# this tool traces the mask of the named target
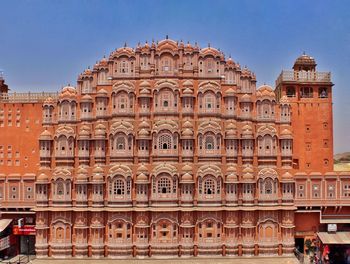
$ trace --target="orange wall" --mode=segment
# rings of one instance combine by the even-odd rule
[[[299,213],[297,211],[295,214],[295,231],[298,232],[304,232],[313,231],[313,232],[317,231],[320,223],[319,222],[320,216],[319,218],[319,213],[317,212]]]
[[[38,138],[42,130],[42,103],[0,103],[0,173],[6,174],[17,173],[21,174],[28,173],[36,173],[39,165],[39,145]],[[7,147],[11,146],[11,150]]]

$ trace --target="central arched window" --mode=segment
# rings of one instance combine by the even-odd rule
[[[272,184],[271,179],[267,179],[265,182],[265,189],[264,187],[265,191],[265,194],[272,194],[273,190],[272,188],[273,188]]]
[[[167,133],[166,133],[159,135],[159,149],[165,150],[170,149],[172,149],[172,135]]]
[[[123,195],[125,191],[124,188],[124,181],[120,180],[122,179],[118,179],[114,182],[113,189],[113,194],[116,195]]]
[[[158,181],[158,193],[166,194],[171,193],[171,182],[169,178],[165,177],[161,177]]]
[[[64,195],[64,185],[62,181],[58,181],[57,184],[57,195],[62,196]]]
[[[210,194],[208,195],[215,194],[215,184],[213,180],[212,179],[208,179],[204,181],[204,194]]]
[[[278,184],[277,179],[272,179],[271,177],[267,177],[267,178],[259,180],[259,184],[260,194],[263,199],[271,199],[276,198],[277,191],[278,187]]]
[[[213,150],[214,148],[214,136],[212,135],[207,135],[205,138],[205,149],[208,150]]]
[[[129,176],[126,180],[123,176],[119,175],[120,176],[116,176],[109,180],[109,197],[113,203],[113,198],[120,200],[121,199],[130,198],[131,188],[131,179]]]
[[[125,150],[125,142],[126,144],[125,140],[125,137],[123,136],[118,136],[116,140],[116,144],[117,150]]]

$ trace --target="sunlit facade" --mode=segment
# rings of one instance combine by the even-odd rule
[[[35,176],[36,248],[37,257],[72,257],[110,258],[168,256],[213,256],[289,255],[293,252],[296,234],[305,238],[311,228],[301,220],[310,206],[320,207],[324,201],[337,203],[340,198],[349,199],[342,191],[343,176],[333,172],[332,97],[330,73],[317,73],[314,59],[306,55],[299,56],[292,71],[283,71],[277,80],[275,89],[267,85],[256,88],[256,78],[253,73],[213,47],[201,48],[197,46],[166,39],[156,43],[139,45],[134,49],[125,46],[116,50],[79,76],[77,86],[65,86],[59,94],[42,97],[35,105],[40,105],[41,128],[39,138]],[[300,231],[295,224],[300,221]]]

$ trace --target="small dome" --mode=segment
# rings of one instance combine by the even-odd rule
[[[150,83],[147,81],[143,81],[138,85],[141,87],[151,87]]]
[[[282,175],[282,179],[293,179],[293,177],[291,173],[287,172],[286,172]]]
[[[242,173],[243,175],[243,179],[245,179],[249,180],[254,179],[253,172],[254,172],[251,166],[247,166],[243,169]]]
[[[235,123],[236,122],[232,122],[232,121],[228,123],[226,127],[226,129],[230,130],[231,129],[237,129],[237,127]]]
[[[295,64],[296,65],[316,65],[316,62],[314,58],[306,54],[304,54],[300,56],[296,59]]]
[[[94,174],[103,174],[104,172],[103,168],[99,166],[95,166],[92,172]]]
[[[151,90],[149,87],[146,87],[142,88],[141,86],[140,90],[140,94],[139,96],[141,97],[148,98],[152,97]]]
[[[192,87],[193,86],[193,82],[189,80],[185,80],[183,83],[183,86],[186,87]]]
[[[80,137],[84,137],[89,138],[90,136],[90,127],[83,125],[85,126],[80,127],[78,135]]]
[[[92,102],[93,100],[93,99],[90,95],[86,94],[82,96],[81,101],[82,102]]]
[[[249,138],[253,137],[253,131],[251,126],[249,125],[245,125],[244,127],[243,125],[242,132],[242,136],[245,138]]]
[[[226,182],[228,183],[237,182],[238,178],[237,179],[237,174],[235,173],[231,173],[227,175],[226,178]]]
[[[236,173],[237,171],[237,169],[235,165],[231,165],[227,167],[226,172],[228,174],[232,173]]]
[[[187,128],[183,130],[181,134],[182,134],[182,136],[186,137],[190,137],[194,135],[194,133],[191,129]]]
[[[97,91],[96,97],[100,98],[103,97],[108,97],[108,93],[105,89],[101,89]]]
[[[148,170],[146,166],[142,163],[142,164],[138,166],[137,171],[142,172],[148,172]]]
[[[86,168],[82,166],[80,166],[77,171],[77,181],[86,181],[88,178],[88,172]]]
[[[44,173],[42,173],[37,177],[36,181],[39,182],[48,182],[49,180],[48,176]]]
[[[181,127],[186,128],[193,128],[193,124],[189,121],[187,119],[183,124],[183,126]]]
[[[241,98],[241,102],[251,102],[252,100],[250,95],[246,94],[244,94]]]
[[[46,129],[40,134],[39,139],[42,140],[52,140],[52,134]]]
[[[150,132],[143,128],[140,130],[139,129],[138,136],[141,137],[148,137],[150,134]]]
[[[292,139],[293,137],[292,132],[288,129],[284,129],[280,134],[280,138],[283,139]]]
[[[225,91],[225,96],[228,97],[234,96],[235,93],[233,89],[231,87]]]
[[[272,87],[267,85],[263,85],[259,87],[256,94],[258,98],[259,97],[263,97],[271,99],[275,99],[275,94]]]
[[[101,123],[99,124],[95,127],[95,136],[98,137],[105,137],[106,131],[106,127],[102,124]]]
[[[139,124],[140,129],[141,128],[150,128],[150,126],[148,122],[144,120]]]
[[[67,86],[63,88],[60,93],[59,96],[60,99],[75,99],[77,95],[77,91],[76,91],[75,87],[71,86]]]
[[[44,105],[54,105],[55,102],[52,97],[47,97],[49,98],[46,98],[43,104]]]
[[[92,179],[94,182],[103,182],[103,176],[104,172],[103,168],[102,168],[99,166],[95,166],[92,172],[93,176]]]
[[[192,169],[192,166],[187,163],[182,167],[182,171],[186,172],[191,171],[192,171],[193,167]]]
[[[148,182],[148,178],[145,174],[141,172],[141,173],[138,174],[136,178],[136,182],[139,183],[146,183]]]
[[[182,93],[184,94],[182,95],[193,95],[193,89],[189,88],[185,88]]]
[[[226,127],[226,131],[225,132],[226,138],[233,138],[237,137],[237,128],[235,123],[234,122],[230,122]]]
[[[191,174],[187,172],[183,174],[181,178],[181,181],[184,182],[193,182],[193,178]]]

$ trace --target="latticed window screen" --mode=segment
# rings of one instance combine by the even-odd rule
[[[212,135],[207,135],[205,138],[205,149],[208,150],[213,150],[214,148],[214,136]]]
[[[166,177],[161,177],[158,181],[158,193],[171,193],[171,184],[170,180]]]
[[[163,134],[159,136],[159,149],[171,149],[172,147],[172,139],[171,141],[172,136],[169,134]]]
[[[211,95],[213,94],[208,94],[206,95],[205,96],[205,106],[207,110],[213,109],[214,107],[214,96]]]
[[[62,181],[58,181],[60,182],[57,182],[57,195],[64,195],[64,186]]]
[[[207,179],[206,181],[205,179],[204,186],[204,193],[207,194],[215,194],[215,183],[213,179]]]
[[[116,146],[117,150],[125,150],[125,137],[123,136],[118,136],[116,140]]]
[[[113,191],[114,195],[124,195],[125,190],[124,181],[120,179],[118,179],[114,181]]]

